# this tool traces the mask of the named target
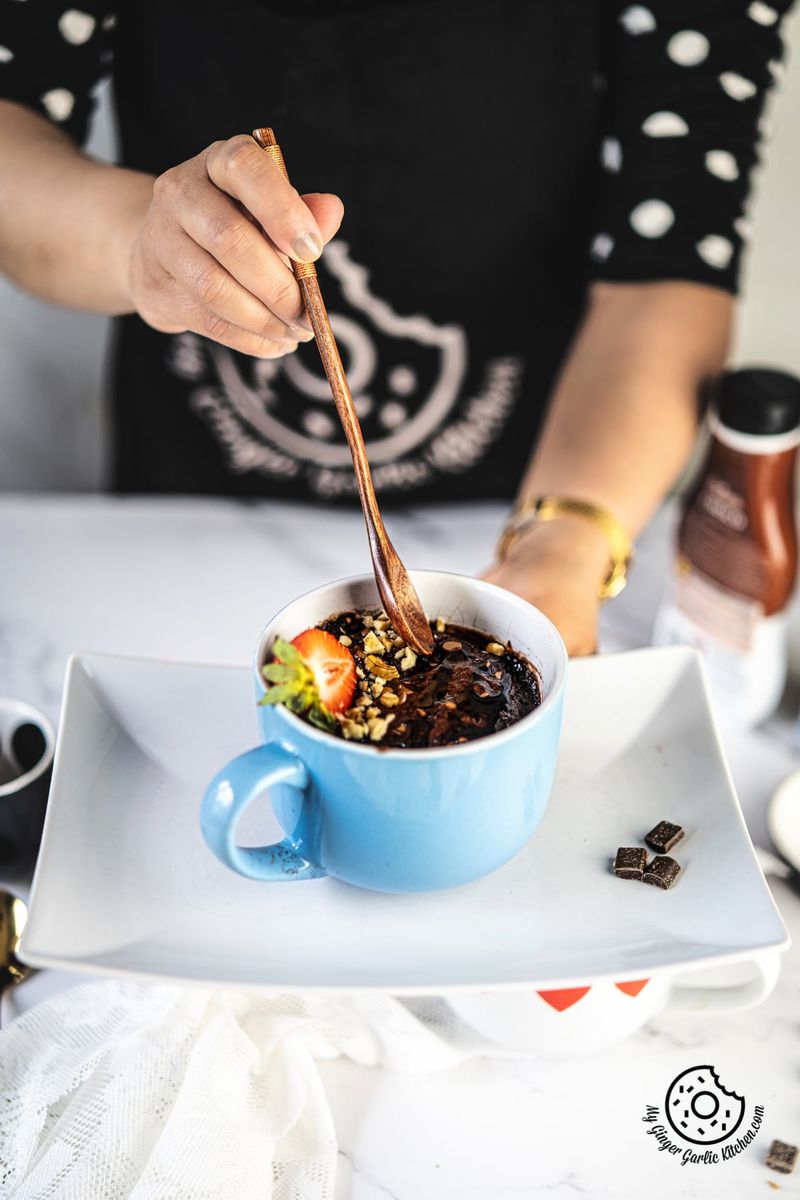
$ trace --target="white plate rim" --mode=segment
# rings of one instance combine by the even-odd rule
[[[18,953],[21,960],[33,967],[55,969],[96,977],[141,980],[165,985],[239,990],[269,995],[314,993],[332,995],[374,993],[401,995],[445,995],[449,993],[544,991],[661,976],[676,976],[698,970],[744,963],[763,955],[784,953],[791,945],[790,935],[758,861],[737,794],[712,706],[707,703],[709,723],[730,794],[731,810],[761,876],[764,893],[783,936],[770,941],[738,946],[735,950],[653,965],[550,977],[535,980],[473,981],[441,984],[392,982],[345,984],[286,984],[220,979],[143,970],[29,949],[27,942],[30,921],[23,932]],[[67,666],[62,713],[66,708],[73,673],[89,659],[155,666],[233,671],[249,676],[253,673],[250,665],[84,651],[71,654]],[[603,653],[602,660],[633,655],[668,656],[678,650],[696,661],[707,702],[709,691],[706,667],[699,652],[691,647],[648,647]],[[34,872],[29,904],[32,913],[41,884],[40,855]],[[62,737],[56,739],[53,778],[56,782]],[[570,661],[570,671],[595,660],[590,658]],[[48,805],[42,840],[44,846],[52,812]],[[792,781],[794,775],[788,777],[777,791]]]

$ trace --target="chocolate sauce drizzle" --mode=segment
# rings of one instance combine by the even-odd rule
[[[435,646],[431,655],[418,657],[415,665],[385,686],[400,697],[400,702],[390,709],[381,709],[395,717],[380,742],[380,748],[417,748],[458,744],[497,732],[517,722],[541,703],[540,683],[536,671],[524,656],[508,647],[501,656],[488,652],[485,647],[494,640],[491,636],[473,629],[449,624],[440,632],[431,624]],[[359,666],[363,666],[363,613],[345,612],[320,623],[320,627],[337,636],[345,635],[353,640],[350,648]]]

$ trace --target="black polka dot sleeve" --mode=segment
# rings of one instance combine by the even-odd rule
[[[94,103],[94,91],[100,80],[110,73],[116,17],[115,6],[96,0],[81,0],[79,8],[70,8],[55,0],[0,0],[0,98],[23,104],[51,120],[80,143],[85,139]]]
[[[599,150],[601,182],[594,233],[589,250],[592,278],[612,281],[691,280],[737,292],[740,257],[747,230],[745,212],[752,169],[757,161],[765,97],[781,70],[783,47],[780,35],[781,20],[793,0],[651,0],[647,5],[606,3],[601,10],[601,57],[606,79],[605,113]]]

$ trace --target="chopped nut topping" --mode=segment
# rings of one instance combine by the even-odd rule
[[[374,675],[385,680],[397,678],[399,674],[397,668],[393,665],[384,661],[379,657],[375,655],[368,655],[364,660],[365,667]]]
[[[385,735],[389,725],[393,719],[392,715],[385,717],[376,717],[368,722],[369,736],[370,740],[374,742],[380,741]]]
[[[437,650],[430,656],[419,656],[400,635],[389,616],[376,605],[370,612],[348,611],[321,623],[354,658],[357,683],[349,708],[332,714],[331,729],[338,737],[382,750],[391,745],[398,747],[469,742],[503,722],[505,711],[497,718],[496,707],[503,700],[502,681],[508,677],[507,661],[513,674],[515,651],[497,636],[449,624],[450,618],[432,613],[429,627],[436,632]],[[507,698],[510,704],[516,700],[514,679]]]

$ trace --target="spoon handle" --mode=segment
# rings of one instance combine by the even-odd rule
[[[369,542],[373,567],[379,594],[396,630],[416,653],[430,654],[433,649],[433,636],[421,603],[408,574],[390,540],[380,514],[361,429],[334,335],[321,293],[314,264],[291,262],[314,332],[317,345],[351,454]],[[288,182],[288,176],[282,154],[271,129],[266,127],[253,130],[254,141],[269,155]]]
[[[374,535],[385,547],[388,539],[378,506],[362,433],[334,334],[319,286],[315,264],[291,261],[292,270],[299,285],[312,326],[323,365],[352,456],[356,479],[363,506],[368,508],[374,530]],[[270,127],[255,129],[252,135],[257,143],[271,159],[288,182],[289,178],[281,150]],[[368,525],[368,534],[372,543],[373,531]]]

